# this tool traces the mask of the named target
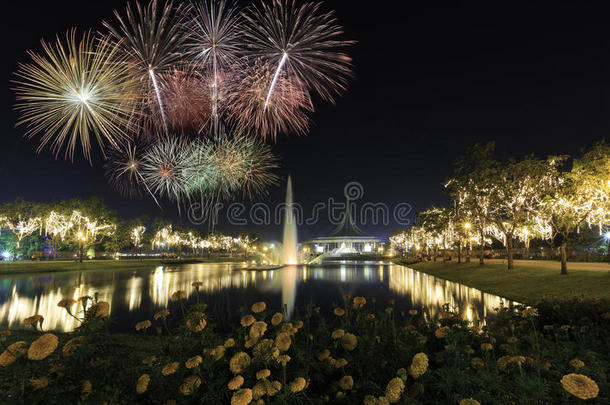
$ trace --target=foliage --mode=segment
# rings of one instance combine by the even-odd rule
[[[378,399],[404,404],[454,404],[471,397],[484,404],[578,404],[577,395],[596,395],[589,403],[602,404],[608,402],[610,355],[610,300],[545,301],[534,307],[501,307],[483,328],[468,325],[447,306],[438,319],[426,320],[418,311],[394,307],[377,308],[375,300],[346,296],[329,319],[322,316],[318,307],[309,304],[289,323],[284,314],[275,313],[263,303],[257,303],[231,328],[221,329],[216,320],[206,315],[206,305],[200,302],[198,282],[193,284],[195,290],[189,299],[186,292],[176,292],[167,310],[137,324],[135,335],[115,335],[108,332],[109,317],[98,313],[101,304],[94,299],[87,303],[62,302],[63,306],[83,322],[73,334],[60,335],[60,346],[44,360],[34,361],[21,354],[13,364],[0,368],[0,396],[31,404],[88,403],[139,403],[162,404],[174,399],[178,403],[249,403],[251,399],[273,404],[330,402],[339,404],[370,403]],[[2,349],[19,340],[32,341],[42,332],[43,322],[33,324],[38,332],[19,333],[3,338]],[[583,375],[594,381],[577,392],[567,383],[574,373]]]

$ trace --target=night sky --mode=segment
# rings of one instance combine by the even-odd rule
[[[292,175],[297,200],[310,210],[316,201],[326,201],[330,196],[341,201],[345,184],[354,180],[364,185],[364,202],[410,203],[414,214],[430,205],[447,203],[441,184],[451,174],[453,160],[475,142],[495,141],[500,156],[574,154],[607,136],[610,122],[607,94],[610,60],[610,36],[604,2],[585,2],[525,4],[493,2],[444,5],[440,2],[358,2],[351,0],[328,2],[345,28],[345,37],[359,42],[348,52],[354,57],[355,75],[348,92],[335,106],[317,102],[309,136],[282,136],[274,147],[282,160],[281,177]],[[140,215],[177,217],[176,208],[167,202],[162,212],[149,200],[124,200],[107,185],[99,157],[91,166],[78,155],[74,163],[55,159],[48,150],[36,154],[37,141],[23,140],[24,128],[15,128],[14,94],[9,90],[18,61],[27,62],[26,49],[40,49],[40,38],[50,39],[72,27],[100,29],[102,19],[113,21],[113,9],[125,10],[125,1],[64,1],[14,2],[4,13],[5,34],[3,52],[2,141],[0,145],[0,203],[11,201],[17,196],[39,201],[77,197],[100,196],[123,216]],[[333,227],[327,221],[299,229],[302,238],[328,233]],[[280,238],[279,226],[248,227],[266,239]],[[386,226],[361,226],[367,233],[382,236],[399,226],[392,222]],[[283,183],[263,201],[273,204],[283,200]],[[219,229],[235,234],[243,228],[220,223]]]

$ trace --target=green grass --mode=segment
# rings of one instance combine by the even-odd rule
[[[514,270],[507,270],[505,265],[498,263],[487,263],[482,267],[476,261],[469,263],[443,262],[424,262],[408,265],[412,268],[444,279],[456,282],[507,298],[529,304],[535,303],[546,296],[559,299],[573,297],[610,298],[610,273],[607,271],[578,269],[578,263],[571,263],[568,269],[568,275],[560,275],[559,264],[550,265],[545,262],[516,263]]]
[[[146,259],[141,261],[137,260],[98,260],[86,261],[82,264],[74,261],[53,261],[31,262],[0,262],[0,275],[7,275],[46,272],[80,271],[93,270],[114,270],[152,268],[162,264],[160,259]],[[200,259],[200,263],[210,263],[230,261],[234,259],[221,258],[223,259]]]

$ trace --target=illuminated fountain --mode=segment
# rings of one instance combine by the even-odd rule
[[[293,208],[293,195],[291,178],[288,177],[286,196],[285,212],[283,234],[282,264],[287,265],[293,265],[298,263],[297,244],[297,226]]]

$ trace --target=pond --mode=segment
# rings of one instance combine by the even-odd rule
[[[189,292],[189,300],[194,301],[196,297],[192,282],[201,280],[200,299],[208,305],[208,315],[220,325],[240,316],[255,301],[265,301],[271,311],[280,311],[285,307],[289,313],[300,310],[310,302],[320,306],[322,311],[330,314],[335,305],[343,303],[343,295],[363,296],[379,310],[385,308],[389,300],[393,298],[397,310],[419,309],[427,316],[435,317],[445,303],[459,310],[460,316],[476,324],[482,324],[500,304],[509,305],[513,303],[498,296],[429,275],[403,266],[380,262],[351,262],[343,261],[320,265],[290,266],[274,270],[260,271],[244,270],[244,263],[193,264],[174,266],[162,266],[149,269],[70,272],[8,276],[0,279],[0,328],[23,328],[22,319],[35,314],[44,315],[44,330],[71,331],[78,322],[56,305],[63,298],[98,294],[99,300],[109,301],[113,329],[117,331],[131,331],[136,322],[151,318],[155,312],[169,306],[171,310],[179,311],[175,303],[169,303],[171,294],[179,289]]]

